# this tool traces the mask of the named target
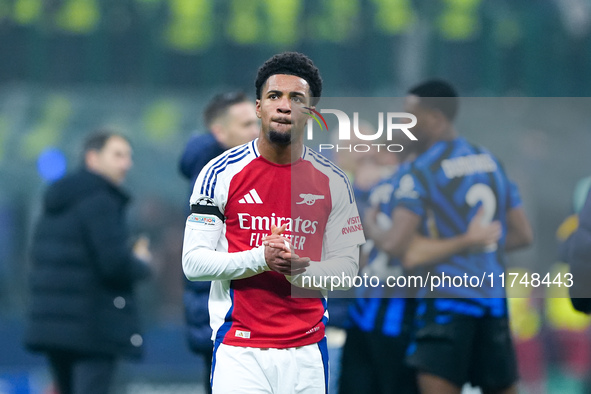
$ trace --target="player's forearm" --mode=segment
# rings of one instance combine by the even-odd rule
[[[229,280],[245,278],[261,273],[269,269],[264,257],[264,246],[240,252],[231,253],[215,250],[220,248],[220,240],[224,229],[222,220],[214,213],[204,207],[200,207],[204,212],[191,214],[186,223],[183,245],[182,262],[184,274],[189,280],[196,281]]]
[[[401,235],[400,237],[401,233],[395,230],[389,230],[388,232],[382,233],[370,238],[374,241],[376,246],[381,250],[387,253],[392,257],[401,258],[407,253],[408,243],[405,244],[404,239]]]
[[[529,222],[522,208],[516,208],[509,211],[507,217],[507,234],[505,240],[505,251],[510,251],[528,246],[533,242],[533,231]]]
[[[189,280],[196,281],[227,280],[239,279],[253,276],[261,273],[269,269],[265,261],[263,246],[246,251],[233,253],[221,252],[204,248],[199,248],[191,249],[183,253],[182,263],[184,274]]]
[[[394,255],[403,253],[402,244],[402,240],[397,237],[396,231],[397,230],[391,227],[388,229],[381,228],[378,224],[377,217],[377,209],[372,207],[367,210],[368,214],[367,215],[368,217],[364,220],[363,227],[365,235],[368,241],[375,245],[379,249],[391,255]]]
[[[413,239],[402,260],[403,266],[409,269],[438,262],[470,247],[470,239],[464,234],[453,238],[443,239],[431,239],[417,235]]]
[[[406,254],[413,239],[416,235],[420,217],[405,208],[397,208],[392,212],[393,222],[392,226],[388,231],[379,233],[374,239],[377,247],[383,251],[396,258],[403,259]]]
[[[522,248],[523,248],[531,244],[532,240],[531,238],[525,235],[520,234],[516,234],[512,236],[507,236],[505,245],[504,249],[508,252]]]

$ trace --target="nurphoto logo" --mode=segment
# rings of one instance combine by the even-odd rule
[[[343,111],[335,109],[321,109],[318,111],[308,107],[304,107],[311,116],[307,123],[307,136],[308,140],[313,140],[314,125],[314,121],[319,125],[321,130],[323,130],[323,123],[328,131],[327,123],[322,114],[331,114],[335,115],[338,122],[338,144],[319,144],[319,151],[328,150],[343,150],[359,152],[367,152],[371,150],[375,150],[386,149],[391,152],[402,152],[403,146],[397,143],[389,144],[380,143],[362,144],[354,144],[344,145],[339,142],[351,141],[351,130],[358,139],[364,141],[372,141],[381,140],[385,130],[387,142],[393,141],[393,131],[399,130],[405,134],[411,141],[417,141],[416,136],[409,130],[418,123],[414,114],[403,112],[387,112],[384,117],[384,112],[378,112],[378,127],[376,132],[372,134],[365,134],[360,131],[359,124],[359,112],[353,112],[353,122],[351,123],[350,117]],[[409,122],[400,122],[407,118]]]

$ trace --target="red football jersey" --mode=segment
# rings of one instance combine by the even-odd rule
[[[286,224],[287,228],[283,235],[291,241],[296,254],[321,264],[333,254],[346,247],[363,243],[364,239],[351,186],[345,174],[327,159],[306,147],[301,158],[289,165],[280,165],[270,162],[259,155],[255,141],[226,152],[210,162],[198,177],[191,200],[192,205],[206,201],[223,215],[223,223],[220,217],[202,212],[194,213],[188,218],[184,251],[197,250],[202,247],[203,237],[211,237],[210,244],[218,251],[233,253],[261,248],[263,238],[271,233],[271,227]],[[233,346],[286,348],[319,342],[323,337],[327,319],[326,300],[321,291],[298,288],[291,284],[285,276],[258,265],[260,273],[244,275],[222,267],[212,283],[209,306],[212,326],[215,340]]]

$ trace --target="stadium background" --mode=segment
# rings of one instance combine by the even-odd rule
[[[120,378],[129,392],[183,392],[193,387],[201,363],[187,351],[183,330],[180,258],[184,213],[189,186],[177,173],[177,160],[190,134],[201,129],[201,111],[212,94],[237,87],[252,95],[256,68],[278,50],[299,50],[314,58],[325,80],[325,97],[396,97],[424,77],[438,76],[451,80],[463,95],[459,126],[460,133],[496,152],[520,186],[537,238],[531,250],[514,255],[510,263],[547,273],[557,258],[555,232],[562,220],[572,212],[572,194],[578,180],[591,172],[589,98],[591,87],[591,2],[587,0],[219,0],[0,0],[0,393],[38,392],[48,381],[43,359],[23,352],[20,342],[26,300],[27,242],[45,185],[78,163],[77,152],[84,133],[104,124],[116,127],[132,136],[136,161],[126,184],[135,197],[130,219],[136,232],[149,234],[159,271],[156,279],[142,288],[148,357],[140,364],[125,364]],[[555,339],[565,331],[578,340],[568,352],[590,346],[586,320],[560,327],[553,323],[567,319],[548,316],[542,309],[547,303],[536,293],[519,320],[516,334],[535,349],[544,349],[543,357],[528,362],[546,361],[545,373],[534,378],[550,392],[583,392],[570,367],[563,368]],[[582,360],[582,371],[588,373],[589,361]]]

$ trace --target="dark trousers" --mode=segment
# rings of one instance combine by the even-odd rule
[[[418,393],[415,374],[404,362],[406,350],[409,343],[408,333],[404,333],[397,337],[386,336],[379,332],[364,332],[357,328],[349,328],[347,332],[347,338],[343,350],[341,362],[341,372],[339,384],[339,394],[414,394]]]
[[[87,355],[81,355],[69,352],[57,351],[47,353],[54,382],[60,394],[110,394],[111,388],[116,367],[116,360],[113,356]]]

